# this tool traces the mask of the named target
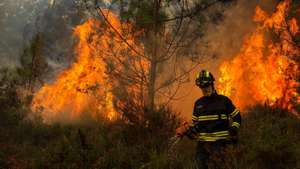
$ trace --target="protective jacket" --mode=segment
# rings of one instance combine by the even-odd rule
[[[196,101],[194,105],[194,109],[192,118],[193,122],[192,126],[188,129],[189,133],[193,133],[195,139],[199,141],[208,141],[227,140],[231,140],[232,136],[230,131],[233,129],[238,129],[241,124],[241,118],[239,110],[233,105],[231,100],[227,97],[223,95],[220,95],[215,92],[210,96],[206,96],[202,97]]]

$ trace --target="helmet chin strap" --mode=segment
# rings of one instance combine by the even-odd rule
[[[204,96],[208,96],[208,97],[213,95],[217,93],[214,87],[214,85],[210,86],[212,87],[212,91],[210,93],[206,93],[206,94],[202,91]]]
[[[215,89],[214,85],[212,85],[212,89],[213,87],[212,92],[210,96],[217,93],[216,89]]]
[[[213,88],[212,94],[216,94],[217,92],[214,86],[212,86]]]

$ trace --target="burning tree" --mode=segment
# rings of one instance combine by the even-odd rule
[[[233,58],[233,60],[224,62],[220,68],[221,76],[219,80],[221,93],[231,97],[238,106],[243,110],[258,103],[266,103],[273,106],[288,110],[299,117],[299,114],[294,106],[299,104],[300,98],[298,88],[299,90],[299,64],[300,48],[295,38],[299,37],[299,29],[296,18],[288,18],[288,14],[291,2],[292,1],[287,0],[279,3],[275,12],[271,15],[269,15],[260,8],[257,7],[255,12],[254,21],[257,22],[257,28],[253,33],[246,37],[239,54]]]
[[[114,66],[112,71],[113,77],[118,79],[121,84],[125,86],[129,84],[135,86],[135,92],[127,92],[131,97],[133,93],[138,95],[133,100],[138,107],[147,107],[149,112],[153,112],[156,103],[162,103],[161,100],[165,100],[164,104],[167,104],[176,97],[178,91],[181,85],[189,80],[189,74],[203,62],[203,57],[196,48],[197,41],[201,36],[200,24],[202,24],[201,16],[208,9],[222,1],[197,2],[199,1],[163,1],[159,0],[149,1],[135,1],[137,0],[125,1],[122,0],[102,3],[98,1],[84,1],[84,3],[91,13],[104,20],[108,27],[110,27],[121,42],[126,44],[131,51],[123,56],[127,61],[137,57],[144,63],[138,64],[143,66],[136,67],[131,64],[128,67],[128,62],[118,62],[120,68],[120,65],[128,70],[118,72],[114,68],[118,66]],[[116,5],[119,9],[119,14],[123,23],[131,23],[134,25],[129,30],[127,26],[120,29],[115,27],[113,23],[108,18],[110,13],[105,12],[104,9],[108,9]],[[124,32],[128,33],[139,32],[132,45],[128,40]],[[120,55],[116,55],[113,60],[117,60]],[[143,45],[139,48],[135,48],[136,45]]]
[[[36,93],[32,103],[32,110],[36,112],[41,112],[44,120],[50,122],[60,119],[62,120],[69,119],[74,120],[81,116],[85,113],[96,118],[101,113],[110,119],[115,118],[117,113],[115,107],[124,112],[131,112],[127,109],[135,109],[134,112],[144,112],[144,108],[147,107],[149,112],[153,111],[155,107],[156,94],[159,94],[167,98],[166,104],[174,98],[181,84],[187,81],[188,74],[200,64],[199,55],[194,48],[195,40],[200,37],[198,27],[191,23],[200,20],[195,16],[220,1],[212,1],[208,3],[194,4],[187,1],[176,2],[162,1],[127,1],[116,1],[120,10],[119,16],[116,11],[108,8],[101,8],[106,4],[101,4],[96,1],[83,1],[89,11],[97,16],[88,20],[83,24],[74,28],[74,35],[78,37],[78,43],[76,48],[77,60],[70,68],[60,73],[54,83],[43,87]],[[189,62],[183,61],[187,58],[191,58]],[[181,62],[186,62],[185,66]],[[172,73],[169,73],[171,68]],[[109,4],[112,6],[116,4]]]
[[[41,111],[45,119],[66,118],[77,118],[85,112],[94,117],[104,112],[105,116],[111,119],[115,117],[118,111],[127,112],[143,112],[146,106],[151,113],[155,107],[155,99],[158,104],[162,98],[167,98],[166,103],[175,98],[180,85],[188,81],[188,74],[202,62],[199,52],[195,47],[197,38],[201,37],[197,23],[202,12],[219,2],[215,1],[205,2],[199,4],[186,1],[127,1],[100,2],[96,1],[79,1],[95,16],[74,29],[74,35],[78,37],[79,41],[76,49],[78,58],[71,68],[63,71],[52,85],[46,85],[35,95],[32,106],[34,111]],[[254,19],[258,26],[254,32],[246,37],[239,54],[230,61],[224,62],[220,68],[221,74],[219,90],[225,95],[230,96],[239,107],[243,110],[257,103],[266,103],[290,110],[296,114],[294,105],[299,103],[299,95],[297,91],[300,83],[296,80],[299,73],[299,45],[296,40],[299,35],[297,20],[293,18],[287,18],[290,1],[283,1],[278,6],[276,12],[269,16],[261,9],[257,7]],[[64,118],[60,112],[70,112]]]

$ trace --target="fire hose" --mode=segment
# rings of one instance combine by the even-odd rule
[[[172,137],[171,137],[168,144],[168,150],[167,155],[169,159],[173,160],[176,156],[175,157],[176,153],[176,149],[175,149],[178,143],[181,141],[182,137],[181,137],[177,135],[176,135]]]
[[[189,122],[184,122],[182,126],[176,129],[176,135],[170,138],[168,144],[168,149],[167,153],[168,157],[170,160],[174,160],[176,157],[176,148],[178,144],[183,138],[185,136],[189,137],[190,139],[190,137],[187,133],[187,132],[190,127],[191,126],[187,123]]]
[[[175,130],[177,134],[169,139],[168,148],[167,154],[169,159],[174,160],[176,157],[176,147],[178,144],[183,138],[185,136],[189,137],[190,139],[194,139],[192,135],[191,137],[191,132],[189,135],[188,129],[190,128],[190,127],[188,123],[186,121],[182,126]],[[233,143],[237,143],[237,131],[233,128],[229,128],[229,130],[231,137]],[[203,128],[202,130],[207,131],[210,131],[215,128],[222,124],[222,122],[216,122],[216,123],[209,125]],[[200,131],[201,129],[198,128],[196,124],[194,129],[189,131],[192,131],[192,133],[196,133],[194,130],[199,130]]]
[[[181,136],[176,135],[172,137],[171,137],[168,143],[168,147],[167,156],[169,160],[173,160],[175,159],[175,155],[176,153],[175,148],[182,138]],[[149,162],[144,164],[140,167],[138,168],[140,169],[144,169],[149,167],[150,165],[151,167],[152,161]]]
[[[177,145],[182,139],[184,137],[185,133],[189,127],[189,124],[186,122],[184,122],[182,126],[176,129],[176,135],[170,138],[168,144],[168,149],[167,154],[169,159],[174,160],[175,157],[176,159],[176,149],[175,149]]]

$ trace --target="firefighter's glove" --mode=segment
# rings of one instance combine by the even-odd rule
[[[176,129],[176,135],[180,137],[183,137],[187,131],[189,127],[188,123],[186,122],[184,122],[183,125]]]
[[[232,143],[236,144],[238,141],[238,128],[234,126],[233,126],[229,128],[229,132],[231,136]]]
[[[229,128],[229,132],[231,136],[237,136],[238,132],[238,128],[234,126],[233,126]]]
[[[192,140],[196,138],[197,132],[194,127],[190,127],[185,133],[185,134],[188,138]]]

